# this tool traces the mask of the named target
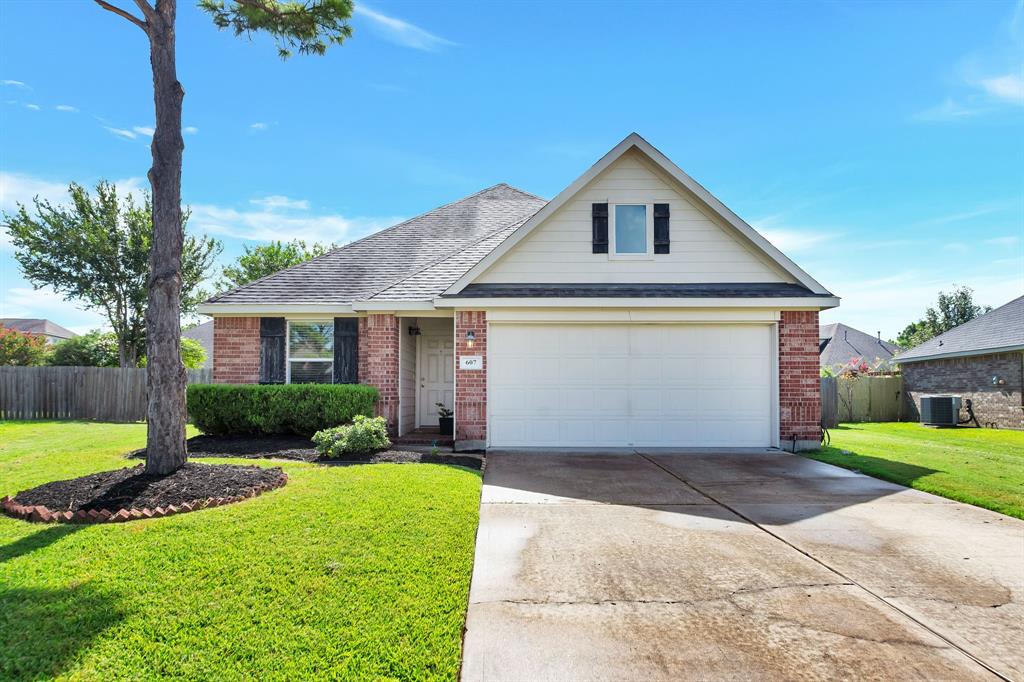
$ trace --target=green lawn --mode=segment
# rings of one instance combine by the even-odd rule
[[[480,487],[479,472],[435,465],[387,464],[341,467],[262,462],[263,466],[282,465],[291,477],[286,487],[238,504],[160,519],[88,526],[30,524],[0,516],[0,679],[297,679],[453,679],[457,674],[473,556]],[[0,422],[0,497],[37,484],[131,464],[121,454],[144,443],[144,426],[65,422]]]
[[[973,428],[933,429],[914,423],[858,423],[842,425],[831,431],[831,447],[802,454],[815,459],[862,472],[869,475],[1020,518],[1024,518],[1024,432]]]

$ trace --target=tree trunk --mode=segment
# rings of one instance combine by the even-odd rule
[[[181,264],[183,240],[180,193],[183,145],[181,126],[183,90],[176,76],[175,43],[176,0],[158,0],[155,11],[148,17],[155,104],[155,131],[152,142],[153,165],[149,172],[153,201],[153,227],[146,326],[148,421],[146,473],[167,474],[183,466],[186,460],[185,426],[186,416],[185,392],[186,374],[180,356],[180,326]]]

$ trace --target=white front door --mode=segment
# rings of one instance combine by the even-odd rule
[[[493,324],[488,334],[489,410],[489,436],[491,447],[528,446],[685,446],[772,446],[772,338],[770,325],[689,325]]]
[[[452,333],[442,335],[419,335],[419,355],[417,364],[418,374],[418,393],[419,399],[418,426],[438,426],[438,410],[436,403],[443,403],[448,409],[453,409],[454,401],[454,341]]]

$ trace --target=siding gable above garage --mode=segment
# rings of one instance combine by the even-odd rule
[[[469,284],[678,284],[725,283],[799,284],[814,294],[831,296],[823,287],[636,133],[628,137],[471,269],[444,293],[454,297]],[[624,257],[615,253],[615,204],[646,204],[650,227],[658,226],[647,235],[650,254]],[[593,221],[607,219],[607,254],[598,242],[604,229]],[[668,208],[669,245],[664,244],[664,210]],[[600,205],[608,204],[607,213]]]

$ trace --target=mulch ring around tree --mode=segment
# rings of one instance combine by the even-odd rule
[[[478,455],[456,455],[442,451],[437,453],[395,449],[389,449],[364,455],[347,455],[340,459],[322,458],[312,441],[301,436],[268,434],[255,436],[219,436],[201,435],[190,438],[187,443],[187,449],[190,457],[201,458],[223,457],[257,459],[285,459],[324,464],[426,463],[459,466],[480,470],[485,459]],[[145,459],[145,448],[129,453],[129,457]]]
[[[212,465],[189,462],[175,472],[165,475],[145,475],[143,465],[44,484],[3,499],[0,506],[7,515],[31,521],[46,522],[87,523],[117,522],[146,518],[155,518],[238,502],[284,485],[288,475],[278,467],[267,468],[235,465]]]

